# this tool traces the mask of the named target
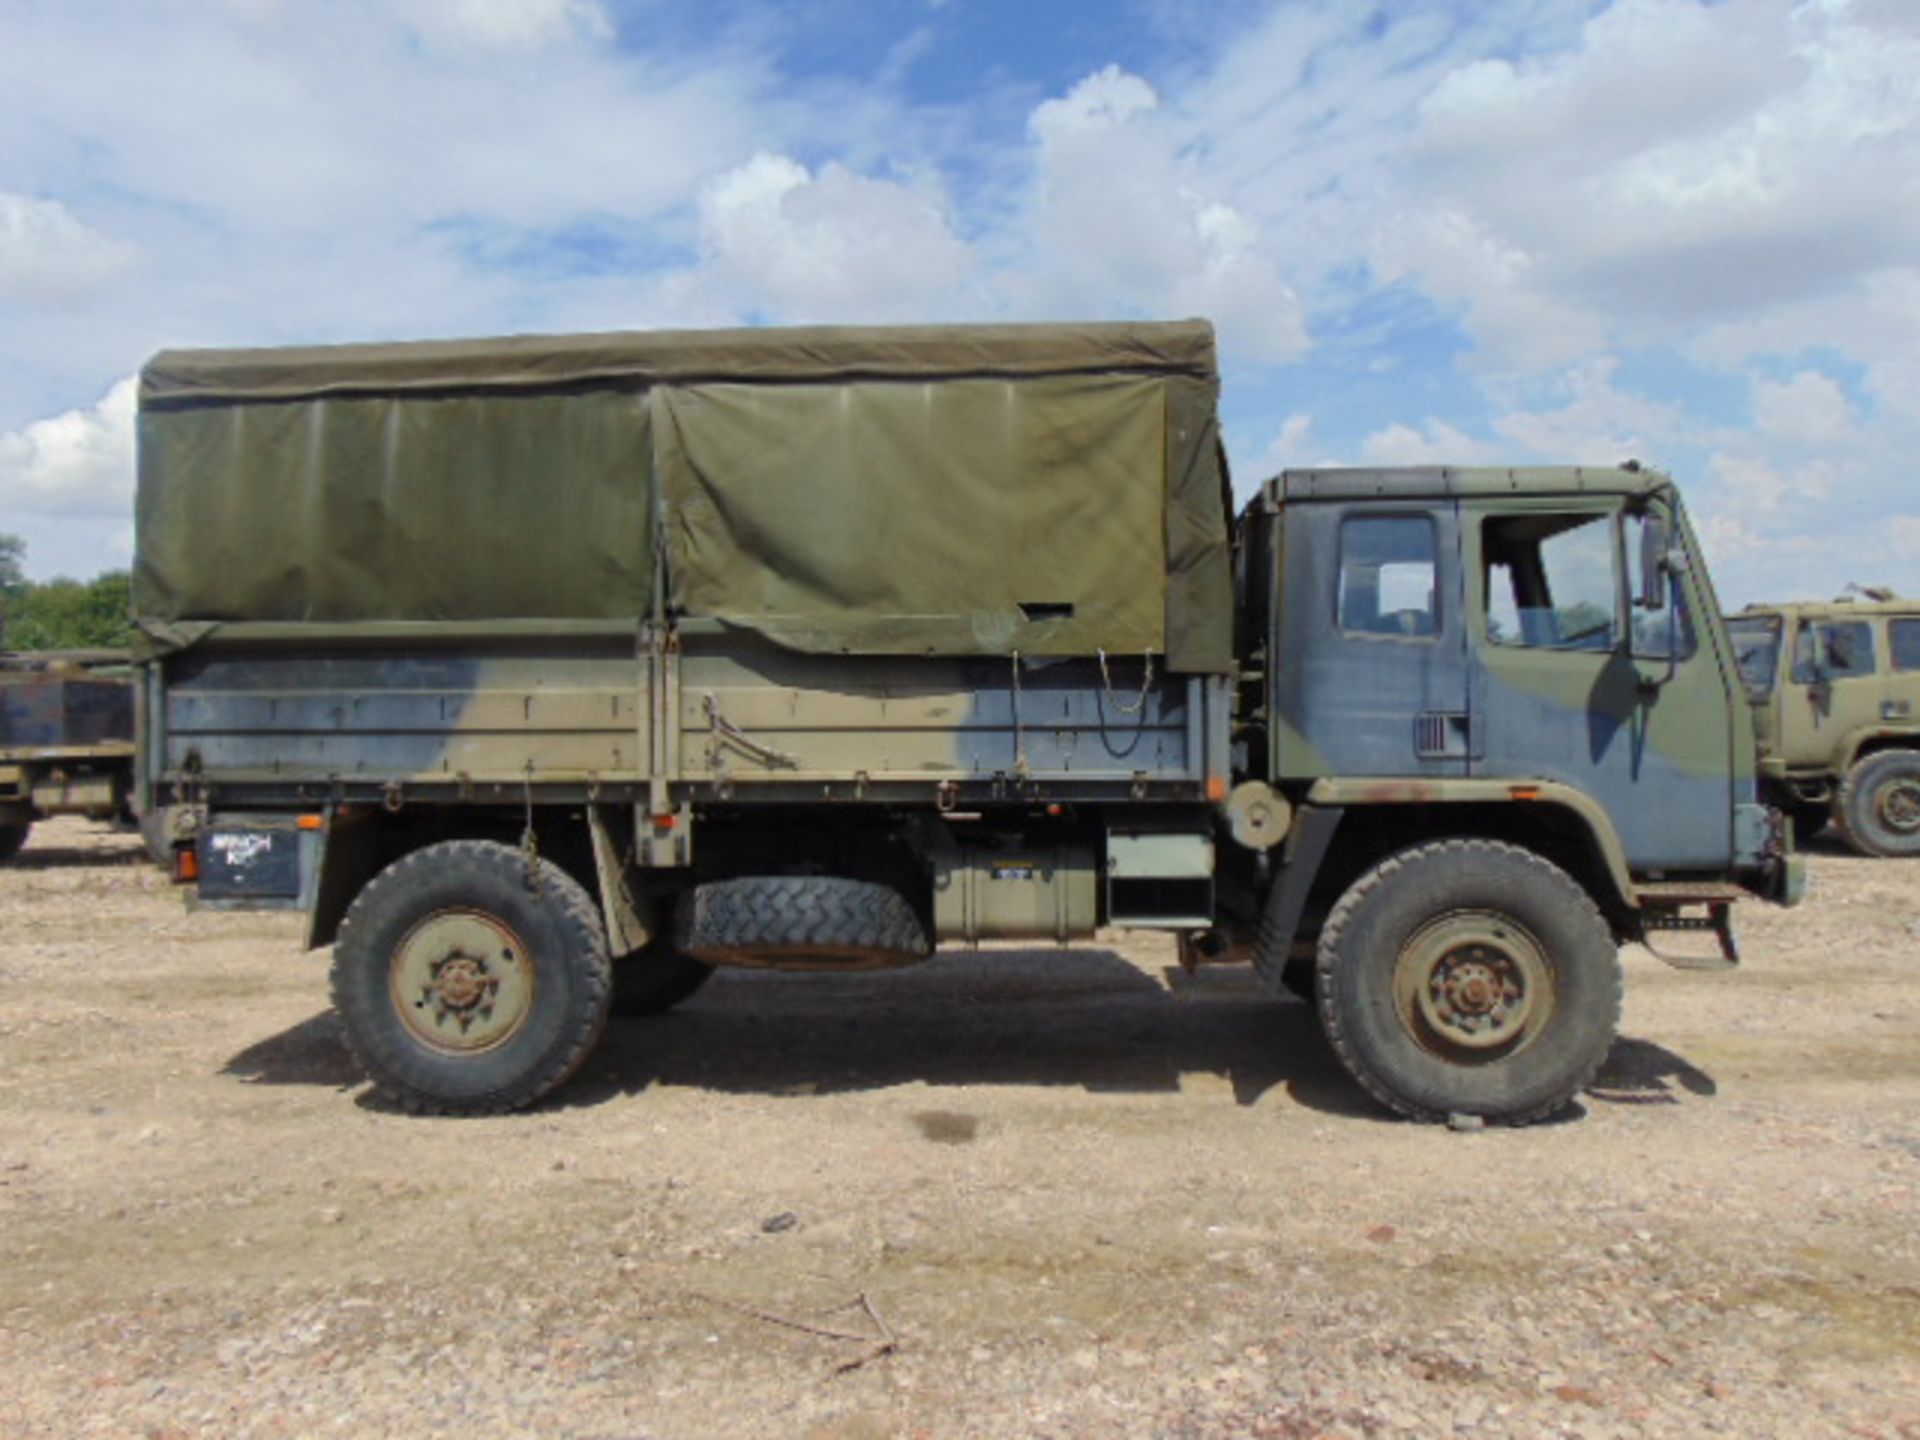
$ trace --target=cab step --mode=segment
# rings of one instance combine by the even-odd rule
[[[1694,971],[1722,971],[1737,967],[1741,960],[1733,919],[1733,904],[1747,893],[1738,886],[1721,882],[1656,882],[1637,887],[1642,913],[1642,942],[1651,953],[1672,968]],[[1717,954],[1663,950],[1653,939],[1654,932],[1711,934],[1716,941]],[[1693,907],[1704,907],[1704,913],[1685,913]]]

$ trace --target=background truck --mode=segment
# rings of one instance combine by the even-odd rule
[[[1764,795],[1791,816],[1802,839],[1833,821],[1850,846],[1870,856],[1920,856],[1920,602],[1873,590],[1858,600],[1750,606],[1728,621],[1743,678],[1756,713]]]
[[[1339,1057],[1366,1090],[1405,1115],[1528,1121],[1562,1108],[1607,1055],[1622,1002],[1617,945],[1670,928],[1713,928],[1734,960],[1727,907],[1751,887],[1784,896],[1794,885],[1783,822],[1756,802],[1752,726],[1717,607],[1672,483],[1639,468],[1292,472],[1269,482],[1235,522],[1217,427],[1212,330],[1196,323],[662,333],[159,355],[142,375],[135,607],[150,656],[141,785],[204,905],[303,907],[311,947],[333,946],[332,990],[351,1047],[380,1091],[410,1109],[485,1113],[532,1103],[582,1063],[610,1010],[663,1011],[724,965],[824,969],[917,963],[944,942],[1086,940],[1103,924],[1173,931],[1186,964],[1251,958],[1270,987],[1308,984]]]
[[[0,864],[12,859],[24,844],[35,820],[73,813],[104,821],[128,819],[134,776],[135,691],[127,654],[109,651],[0,652]]]

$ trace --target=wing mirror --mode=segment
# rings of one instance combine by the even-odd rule
[[[1657,612],[1666,608],[1668,595],[1667,576],[1684,568],[1684,557],[1673,550],[1670,522],[1664,514],[1655,511],[1645,515],[1641,526],[1639,568],[1640,592],[1637,598],[1639,607],[1647,612]]]

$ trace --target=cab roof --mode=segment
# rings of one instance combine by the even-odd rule
[[[1882,600],[1848,597],[1825,600],[1750,603],[1732,618],[1754,618],[1785,617],[1811,619],[1904,617],[1920,616],[1920,598],[1895,597]]]
[[[1519,467],[1346,467],[1287,470],[1267,481],[1262,492],[1270,504],[1321,499],[1390,498],[1444,498],[1505,495],[1549,495],[1586,493],[1629,496],[1648,495],[1673,488],[1671,478],[1660,471],[1629,462],[1611,467],[1563,466]]]

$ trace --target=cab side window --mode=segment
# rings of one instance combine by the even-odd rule
[[[1583,513],[1532,513],[1487,519],[1482,532],[1483,592],[1489,641],[1499,645],[1602,651],[1612,650],[1618,641],[1619,553],[1611,514]]]
[[[1905,672],[1920,670],[1920,619],[1897,619],[1889,622],[1888,628],[1889,648],[1892,668],[1896,671]]]
[[[1350,517],[1342,521],[1339,533],[1340,557],[1337,623],[1345,633],[1406,638],[1428,638],[1439,631],[1437,596],[1437,536],[1432,518],[1422,515]]]
[[[1838,680],[1874,674],[1877,664],[1872,626],[1867,621],[1833,621],[1803,623],[1796,636],[1792,677],[1795,683],[1810,684],[1826,680]]]

